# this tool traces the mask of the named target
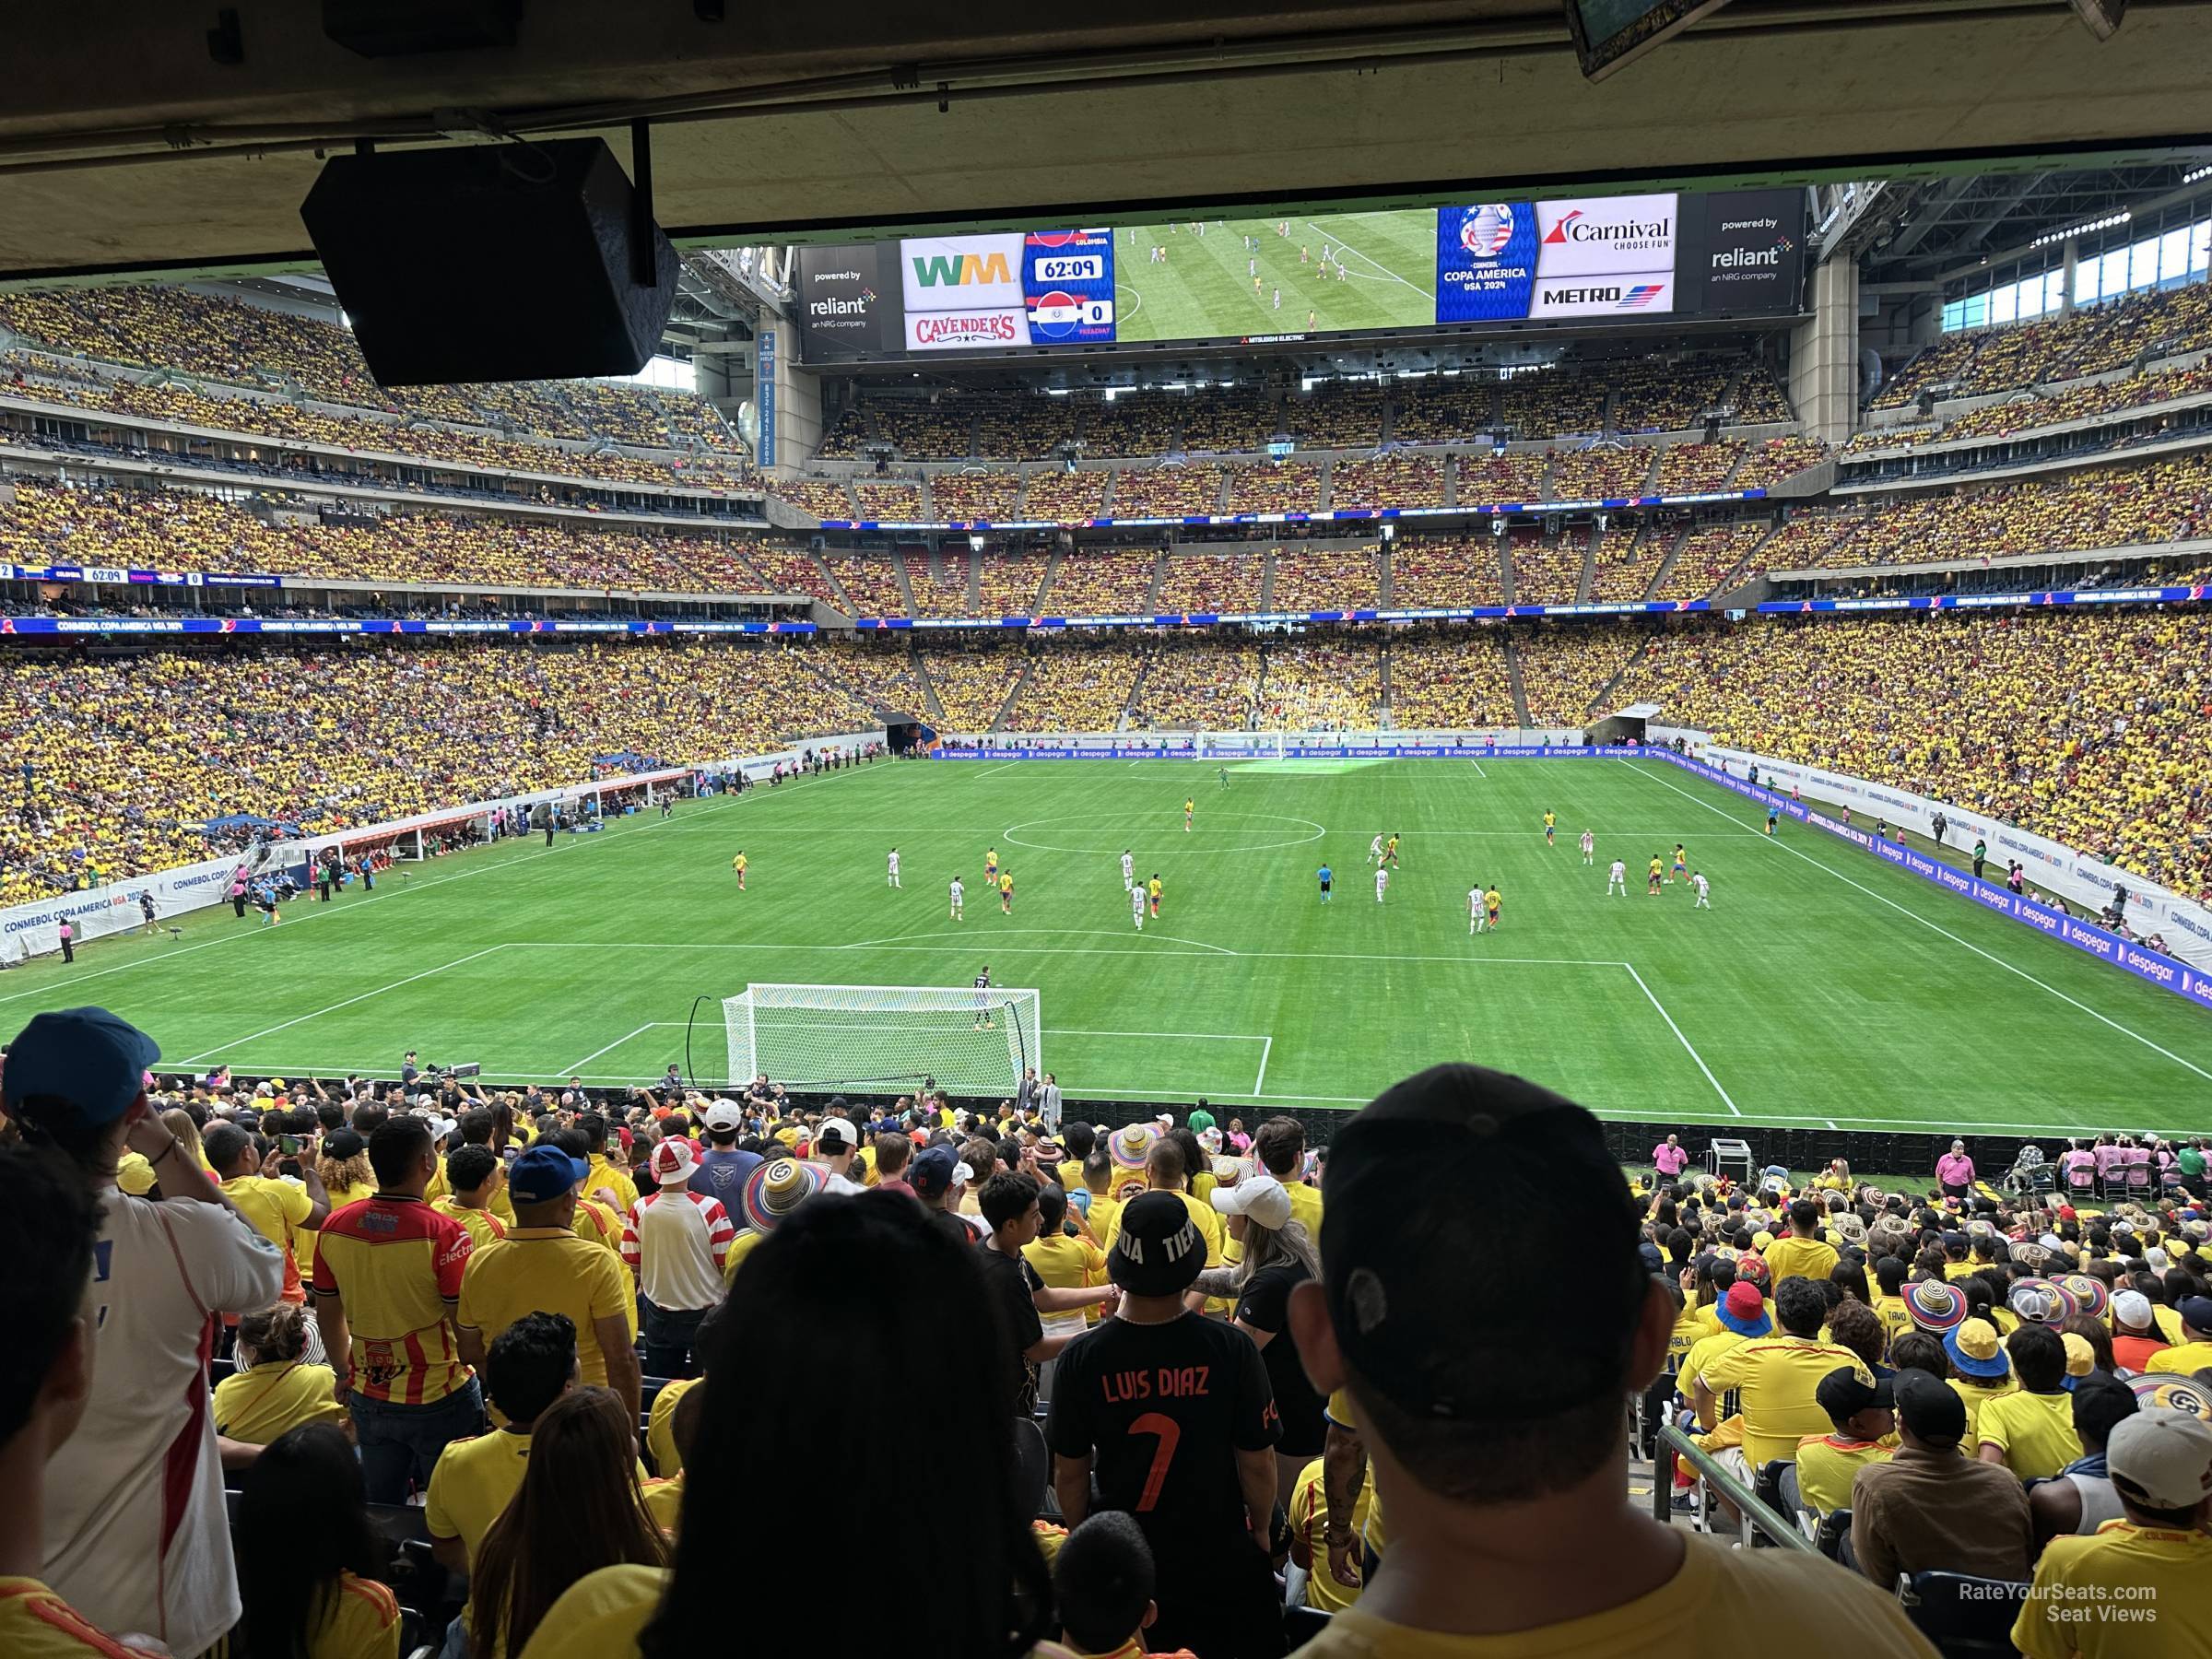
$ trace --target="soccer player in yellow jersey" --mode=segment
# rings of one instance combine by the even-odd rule
[[[1192,821],[1194,809],[1194,799],[1187,797],[1184,804],[1185,822],[1185,832],[1190,832],[1192,829]]]
[[[1501,895],[1493,885],[1484,894],[1487,915],[1487,931],[1496,931],[1500,924]]]
[[[736,877],[738,890],[746,890],[746,879],[748,861],[745,853],[741,849],[732,860],[732,867]]]
[[[986,888],[995,888],[997,882],[999,860],[994,846],[987,849],[985,860]]]
[[[1395,868],[1398,863],[1398,851],[1400,837],[1394,833],[1389,837],[1385,846],[1382,862],[1385,866]]]
[[[1151,918],[1155,920],[1159,920],[1162,885],[1159,876],[1155,872],[1147,884],[1147,890]]]
[[[1648,896],[1655,896],[1659,894],[1663,879],[1663,864],[1660,857],[1654,853],[1650,861],[1649,867]]]
[[[1687,866],[1685,847],[1678,842],[1674,849],[1671,873],[1668,878],[1670,882],[1676,879],[1687,879]]]
[[[1000,873],[997,885],[1002,902],[1002,913],[1010,915],[1012,900],[1014,892],[1014,879],[1009,871]]]
[[[1543,816],[1544,833],[1547,846],[1556,844],[1556,815],[1547,809]]]

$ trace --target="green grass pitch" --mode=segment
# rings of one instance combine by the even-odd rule
[[[47,958],[0,980],[0,1029],[39,1008],[100,1001],[149,1029],[179,1070],[224,1060],[247,1072],[392,1072],[406,1047],[440,1061],[480,1060],[488,1077],[650,1082],[681,1052],[691,1003],[764,981],[966,987],[978,969],[1041,994],[1043,1059],[1073,1097],[1354,1107],[1396,1077],[1440,1059],[1470,1059],[1541,1079],[1611,1118],[1858,1128],[2212,1128],[2212,1026],[2199,1010],[1799,827],[1769,842],[1750,806],[1653,762],[1431,761],[1231,763],[1225,791],[1211,762],[885,763],[624,821],[599,834],[512,842],[430,864],[328,905],[296,901],[275,930],[211,908],[184,920],[182,937],[124,936],[88,945],[71,967]],[[1708,912],[1680,884],[1646,897],[1644,862],[1680,841],[1713,886]],[[1166,887],[1161,919],[1135,931],[1117,870],[1124,846]],[[1465,894],[1477,878],[1502,890],[1503,930],[1469,938]],[[1365,851],[1376,831],[1403,834],[1402,866],[1378,905]],[[1012,917],[982,893],[982,857],[994,844],[1018,881]],[[724,1066],[719,1010],[710,1006],[693,1056],[702,1079]],[[957,872],[970,886],[965,922],[948,920],[945,888]],[[1630,896],[1604,896],[1606,864],[1629,862]],[[1335,898],[1324,907],[1313,874],[1325,857],[1338,873]],[[751,859],[749,891],[739,894],[728,865],[740,847]],[[886,890],[886,851],[902,852],[904,890]],[[1598,865],[1583,868],[1575,842],[1584,826],[1595,831]],[[1556,847],[1539,832],[1547,807],[1560,819]]]
[[[1436,259],[1435,215],[1431,212],[1385,211],[1290,220],[1288,236],[1277,234],[1278,220],[1211,220],[1198,235],[1188,222],[1124,228],[1115,232],[1116,332],[1122,343],[1234,337],[1256,334],[1331,332],[1433,324]],[[1165,247],[1167,260],[1154,264],[1149,251]],[[1325,248],[1332,268],[1324,276],[1321,264]]]

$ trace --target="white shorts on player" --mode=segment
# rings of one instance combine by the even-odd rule
[[[1582,853],[1582,862],[1585,865],[1594,865],[1594,834],[1586,830],[1580,838],[1580,846]]]
[[[888,864],[887,885],[892,888],[900,888],[900,856],[895,850],[888,854]]]
[[[1691,884],[1697,895],[1693,908],[1710,908],[1710,883],[1700,873],[1691,877]]]
[[[1125,853],[1121,858],[1121,868],[1125,892],[1135,887],[1132,853]]]
[[[961,882],[956,879],[949,884],[948,893],[950,919],[959,920],[963,919],[964,888]]]
[[[1133,921],[1137,931],[1141,931],[1145,913],[1147,897],[1145,888],[1139,886],[1132,885],[1129,890],[1132,902],[1132,910]]]
[[[1378,903],[1383,902],[1384,895],[1388,881],[1388,873],[1386,869],[1378,868],[1375,875],[1375,896]]]
[[[1470,920],[1470,935],[1484,932],[1484,891],[1479,886],[1470,890],[1468,895]]]
[[[1616,893],[1626,896],[1625,876],[1626,872],[1625,865],[1622,861],[1615,860],[1609,868],[1606,896],[1611,896]]]

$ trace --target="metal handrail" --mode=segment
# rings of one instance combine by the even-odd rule
[[[1657,1447],[1674,1451],[1734,1505],[1747,1524],[1757,1528],[1777,1544],[1817,1556],[1820,1553],[1793,1519],[1783,1516],[1672,1423],[1662,1423],[1656,1431]],[[1654,1519],[1664,1524],[1669,1523],[1671,1494],[1655,1455],[1653,1484]]]

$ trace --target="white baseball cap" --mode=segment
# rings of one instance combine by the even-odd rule
[[[2113,1427],[2108,1440],[2107,1465],[2116,1489],[2144,1507],[2163,1510],[2189,1510],[2212,1495],[2212,1427],[2194,1414],[2170,1407],[2145,1407]]]
[[[739,1129],[744,1122],[743,1109],[735,1103],[725,1100],[716,1100],[706,1107],[701,1114],[701,1120],[705,1127],[712,1130],[726,1131]]]
[[[1210,1196],[1217,1210],[1227,1216],[1241,1216],[1273,1231],[1286,1226],[1292,1217],[1291,1202],[1283,1184],[1271,1175],[1263,1174],[1231,1186],[1217,1186]]]
[[[858,1131],[848,1119],[832,1116],[824,1120],[817,1132],[815,1143],[818,1150],[854,1149],[859,1145]]]

